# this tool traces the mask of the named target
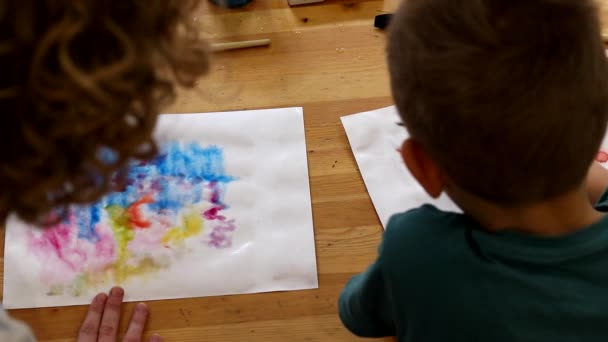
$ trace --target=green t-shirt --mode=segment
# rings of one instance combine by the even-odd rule
[[[367,337],[397,336],[400,341],[416,342],[449,341],[608,341],[608,216],[587,228],[568,235],[552,238],[535,237],[514,232],[488,233],[467,215],[442,212],[429,204],[405,213],[393,216],[388,224],[376,262],[366,271],[350,280],[339,299],[340,317],[347,328],[357,335]],[[598,201],[597,210],[608,211],[608,192]]]

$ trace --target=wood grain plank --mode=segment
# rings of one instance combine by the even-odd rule
[[[197,84],[196,90],[180,91],[178,101],[166,112],[201,112],[301,105],[312,102],[374,98],[389,95],[389,86],[384,58],[384,34],[373,30],[373,28],[356,26],[347,29],[339,34],[329,34],[323,30],[315,30],[297,35],[293,33],[275,33],[264,36],[273,39],[271,47],[227,52],[214,56],[211,73]],[[244,39],[256,39],[262,35],[246,36]]]
[[[355,338],[342,327],[337,316],[333,315],[318,315],[294,319],[267,321],[259,322],[264,324],[246,323],[195,328],[186,330],[163,330],[157,331],[168,339],[179,341],[201,341],[201,336],[205,336],[207,340],[219,340],[227,342],[236,341],[241,342],[245,340],[250,341],[271,341],[316,342],[371,341],[367,339]],[[393,341],[387,338],[377,341]]]

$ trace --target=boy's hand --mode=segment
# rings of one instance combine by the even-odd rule
[[[587,189],[589,198],[592,204],[596,204],[600,197],[608,188],[608,170],[596,162],[593,163],[588,173],[587,180]]]
[[[124,294],[124,290],[119,287],[115,287],[110,292],[109,296],[104,293],[100,293],[95,297],[90,305],[89,310],[84,320],[80,329],[77,342],[113,342],[117,341],[118,328],[120,323],[121,309]],[[139,303],[135,308],[129,325],[123,339],[124,342],[137,342],[141,341],[148,315],[148,310],[145,304]],[[161,336],[155,335],[150,338],[150,342],[162,342]]]

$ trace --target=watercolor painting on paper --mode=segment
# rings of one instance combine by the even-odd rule
[[[60,222],[46,229],[31,226],[12,218],[8,221],[6,238],[4,306],[10,308],[87,304],[95,293],[119,284],[125,288],[128,300],[146,300],[313,288],[317,286],[316,265],[302,114],[301,108],[277,110],[161,116],[158,130],[159,154],[150,161],[134,162],[129,168],[126,181],[117,189],[92,205],[72,207]],[[242,133],[257,125],[261,135]]]
[[[87,287],[103,284],[123,284],[130,277],[144,276],[171,266],[172,260],[188,253],[185,249],[184,240],[197,240],[202,248],[230,248],[232,236],[236,230],[236,221],[221,214],[228,207],[222,200],[224,190],[235,178],[225,174],[223,163],[223,150],[216,146],[201,146],[195,143],[184,143],[172,142],[163,146],[160,155],[151,161],[135,164],[130,168],[125,187],[122,191],[113,193],[92,206],[72,208],[63,222],[46,230],[30,231],[27,242],[29,250],[46,266],[41,273],[41,282],[49,287],[49,295],[68,294],[78,295]]]

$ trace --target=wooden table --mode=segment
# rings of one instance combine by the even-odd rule
[[[229,10],[216,9],[205,1],[196,20],[204,35],[213,42],[265,38],[272,38],[271,47],[227,52],[214,55],[211,74],[199,82],[195,90],[182,92],[174,106],[167,112],[200,112],[298,106],[304,106],[306,132],[320,287],[316,290],[148,302],[152,312],[148,331],[162,334],[166,341],[360,341],[343,328],[337,315],[337,298],[345,282],[354,274],[361,271],[374,260],[382,229],[366,191],[339,120],[340,116],[390,105],[391,101],[384,52],[385,34],[373,28],[373,16],[395,8],[397,1],[365,0],[342,1],[332,0],[316,5],[289,8],[284,0],[256,0],[245,9]],[[41,340],[61,340],[74,338],[86,307],[68,307],[12,311],[11,315],[28,323]],[[129,304],[126,309],[129,313],[133,305]]]
[[[299,106],[304,108],[320,287],[316,290],[148,302],[152,313],[148,330],[162,335],[168,341],[358,341],[341,324],[337,314],[337,298],[345,282],[354,274],[363,270],[374,259],[382,229],[366,191],[339,119],[343,115],[383,107],[391,104],[384,52],[384,33],[373,28],[373,17],[394,4],[385,4],[382,0],[328,1],[321,4],[290,8],[285,0],[255,0],[246,9],[227,10],[215,8],[204,0],[200,12],[195,19],[205,37],[214,42],[264,38],[272,38],[271,47],[227,52],[214,55],[211,73],[199,82],[195,90],[181,93],[176,103],[166,112],[200,112]],[[11,311],[11,315],[28,323],[41,341],[74,339],[86,307],[67,307],[20,310]],[[129,314],[133,304],[125,306]]]

